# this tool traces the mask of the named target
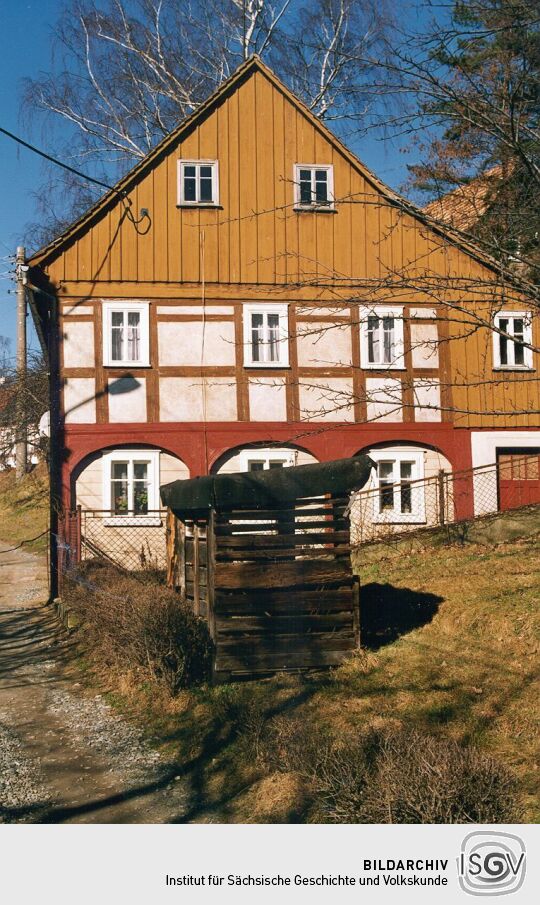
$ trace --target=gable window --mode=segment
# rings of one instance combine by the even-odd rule
[[[278,305],[245,305],[244,310],[244,365],[252,367],[288,367],[288,309],[286,303]]]
[[[375,492],[373,496],[373,520],[378,523],[421,523],[425,521],[425,502],[423,485],[417,482],[423,478],[423,454],[410,451],[384,450],[371,450],[369,455],[377,464],[377,473],[372,479]]]
[[[159,455],[158,451],[138,450],[117,450],[103,455],[103,488],[104,510],[108,513],[104,524],[118,525],[141,524],[147,525],[160,524],[159,507]]]
[[[388,369],[404,369],[403,316],[403,308],[387,308],[383,307],[369,308],[361,307],[360,313],[361,363],[364,368]]]
[[[494,316],[494,325],[501,333],[493,333],[493,355],[495,368],[520,369],[529,369],[533,366],[531,349],[524,346],[532,343],[532,325],[531,314],[527,312],[515,312],[501,311]]]
[[[333,170],[332,165],[316,165],[296,164],[294,172],[295,204],[295,209],[334,209]]]
[[[205,205],[215,205],[219,204],[218,179],[218,161],[202,161],[180,160],[178,163],[179,167],[178,178],[178,206]]]
[[[149,352],[148,303],[104,303],[103,308],[103,364],[110,366],[122,366],[137,367],[149,365]]]

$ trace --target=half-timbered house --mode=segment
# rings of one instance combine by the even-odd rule
[[[380,467],[371,480],[398,490],[381,494],[386,520],[420,524],[426,515],[421,496],[398,489],[443,469],[448,472],[494,462],[498,455],[538,455],[540,448],[537,381],[539,325],[527,298],[497,266],[456,233],[449,232],[381,183],[256,57],[251,59],[78,221],[30,259],[29,283],[39,329],[48,337],[53,377],[53,418],[59,495],[65,507],[103,512],[103,531],[159,522],[159,486],[174,479],[213,472],[271,468],[343,457],[367,450]],[[469,493],[458,501],[462,517],[482,510],[471,480]]]

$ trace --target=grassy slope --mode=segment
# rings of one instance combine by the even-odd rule
[[[27,539],[33,538],[45,531],[48,524],[48,509],[49,505],[48,488],[48,480],[46,466],[42,463],[26,476],[20,483],[16,483],[14,470],[0,473],[0,539],[5,542],[15,544]],[[27,545],[27,549],[43,551],[46,549],[46,536],[33,544]]]
[[[365,635],[372,645],[335,671],[303,677],[283,676],[268,680],[200,690],[182,695],[174,702],[161,701],[150,688],[142,699],[131,691],[120,699],[143,718],[151,734],[177,754],[180,761],[191,764],[188,773],[196,793],[196,805],[190,816],[194,820],[253,821],[292,821],[301,813],[298,786],[292,776],[262,776],[252,764],[252,750],[246,757],[242,731],[252,718],[254,702],[268,718],[281,713],[300,716],[315,727],[322,724],[338,730],[351,727],[403,723],[472,743],[503,761],[517,776],[527,821],[539,820],[538,775],[535,763],[538,741],[538,655],[539,537],[514,541],[490,549],[474,545],[444,547],[411,554],[390,550],[383,562],[367,564],[361,569],[363,621],[373,628],[373,611],[379,613],[377,631]],[[384,631],[386,614],[397,612],[405,634],[394,640]]]

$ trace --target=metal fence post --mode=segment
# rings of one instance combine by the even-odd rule
[[[445,472],[442,468],[438,473],[437,479],[438,483],[438,492],[439,514],[439,525],[444,526],[446,519],[446,515],[445,511],[446,507],[445,494]]]

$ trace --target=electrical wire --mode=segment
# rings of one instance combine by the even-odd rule
[[[13,140],[25,148],[71,173],[78,176],[86,181],[97,185],[110,191],[114,191],[124,198],[125,193],[118,190],[112,186],[102,181],[87,175],[27,142],[13,133],[0,126],[0,132]]]

